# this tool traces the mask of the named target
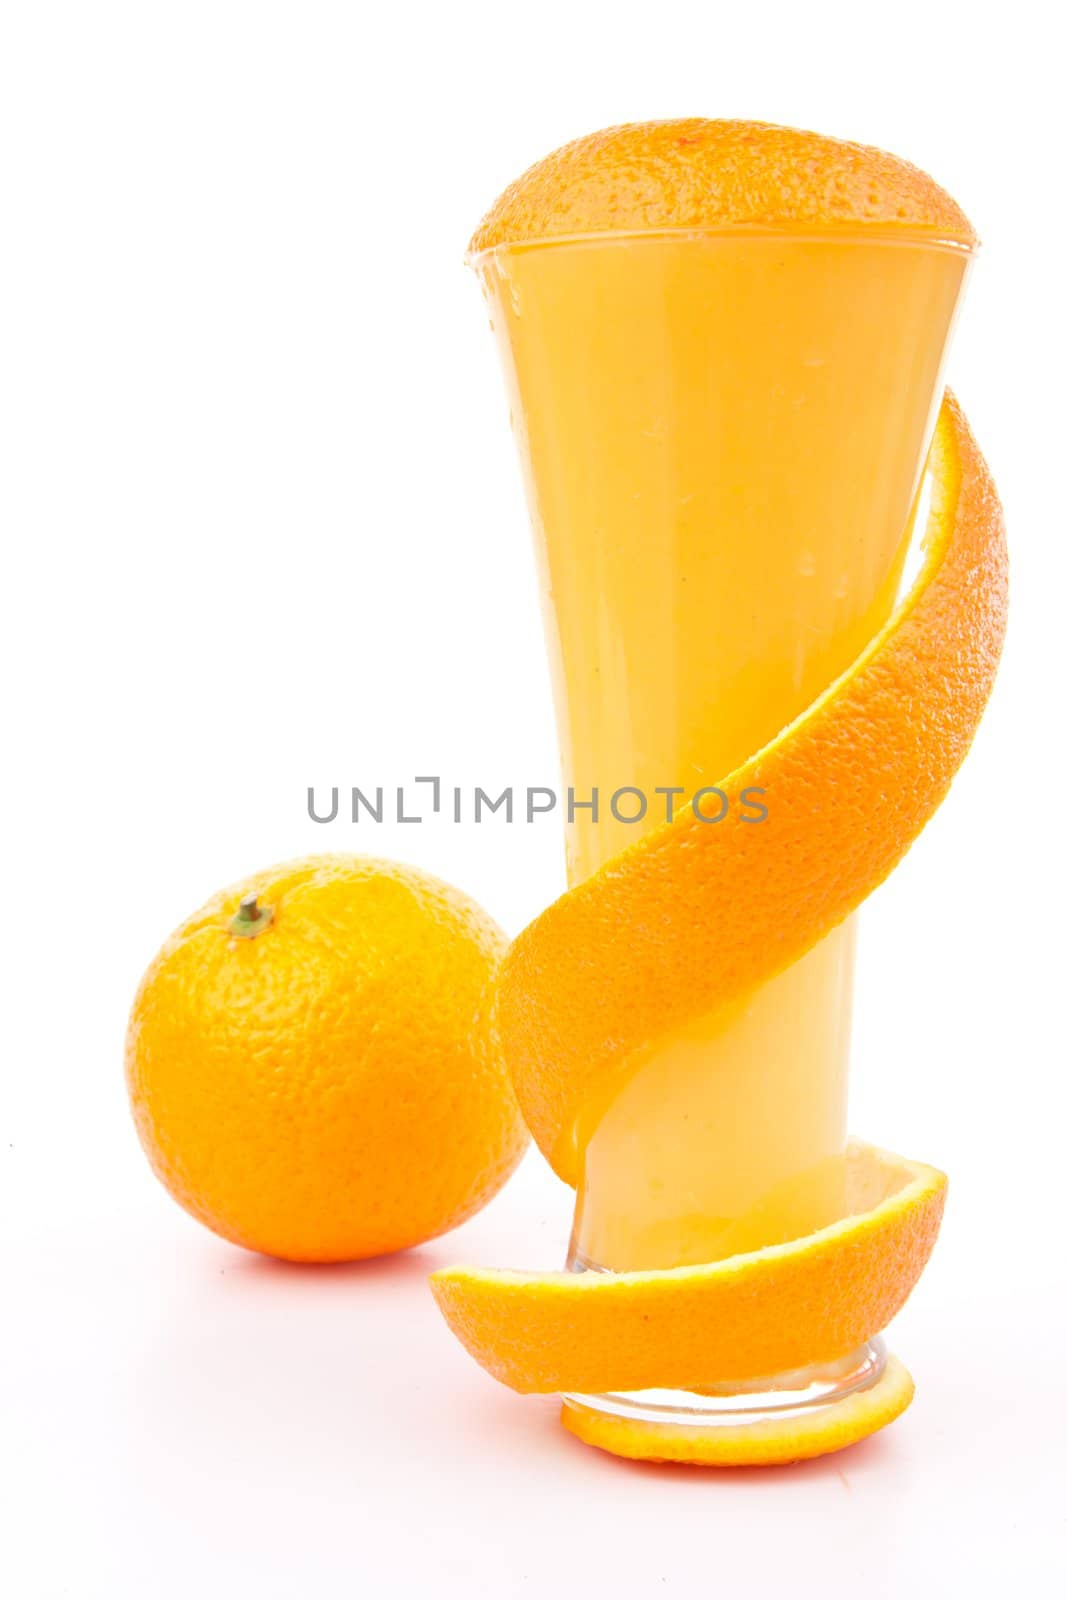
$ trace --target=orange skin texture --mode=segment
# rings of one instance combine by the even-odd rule
[[[503,932],[473,901],[429,874],[369,857],[316,856],[265,871],[214,897],[167,941],[144,977],[131,1012],[126,1054],[127,1083],[138,1133],[157,1176],[185,1209],[220,1236],[250,1249],[295,1261],[343,1262],[412,1246],[456,1226],[486,1203],[514,1170],[528,1139],[503,1063],[486,1026],[483,1002],[508,943]],[[254,938],[233,938],[228,927],[244,894],[275,910],[273,922]]]
[[[847,1178],[852,1215],[804,1238],[702,1266],[622,1274],[528,1273],[451,1268],[434,1273],[430,1285],[449,1326],[476,1360],[499,1381],[520,1392],[593,1393],[661,1387],[685,1389],[756,1378],[846,1356],[886,1326],[907,1299],[934,1248],[948,1185],[942,1173],[853,1141],[848,1151]]]
[[[889,1356],[883,1374],[872,1387],[852,1394],[827,1410],[801,1416],[702,1429],[688,1425],[683,1429],[603,1414],[567,1400],[561,1412],[562,1424],[582,1442],[625,1458],[708,1467],[759,1466],[783,1465],[839,1451],[892,1422],[906,1409],[914,1395],[914,1382],[899,1360]]]
[[[988,469],[952,394],[943,403],[932,452],[935,493],[923,567],[912,590],[853,666],[787,729],[718,785],[730,799],[727,820],[713,827],[695,818],[691,804],[554,903],[514,941],[503,964],[496,999],[496,1025],[525,1119],[557,1174],[574,1187],[579,1173],[578,1119],[605,1101],[628,1059],[663,1033],[715,1009],[785,968],[849,915],[895,867],[944,798],[974,736],[994,680],[1006,624],[1007,570],[1002,511]],[[769,819],[756,828],[740,822],[740,790],[764,787]]]
[[[620,125],[573,141],[536,164],[506,189],[479,226],[470,243],[471,253],[508,245],[598,233],[748,226],[822,229],[855,226],[931,236],[973,247],[977,234],[956,202],[925,173],[904,160],[872,147],[760,122],[692,118]]]

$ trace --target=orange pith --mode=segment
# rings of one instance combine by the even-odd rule
[[[686,1389],[764,1376],[844,1356],[885,1327],[910,1293],[933,1249],[945,1201],[946,1179],[938,1171],[853,1142],[847,1164],[851,1211],[843,1220],[802,1239],[703,1266],[621,1274],[523,1273],[455,1267],[436,1272],[431,1279],[434,1295],[453,1331],[478,1362],[501,1382],[521,1392],[597,1392],[662,1387]]]
[[[691,118],[616,126],[571,142],[535,165],[506,189],[473,235],[470,251],[594,233],[739,226],[802,228],[851,227],[926,235],[973,248],[976,233],[957,203],[926,174],[909,163],[878,149],[801,130],[756,122]]]

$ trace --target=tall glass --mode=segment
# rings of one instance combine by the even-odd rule
[[[712,786],[794,718],[851,663],[890,613],[898,590],[941,386],[943,359],[969,261],[967,250],[923,236],[856,228],[818,233],[731,228],[714,231],[601,235],[495,248],[475,258],[503,353],[538,554],[565,786],[579,803],[568,811],[567,862],[570,883],[578,883],[696,791]],[[803,1235],[842,1214],[852,973],[856,931],[853,917],[780,976],[629,1060],[604,1102],[584,1107],[578,1142],[584,1158],[569,1261],[574,1269],[631,1270],[704,1262]],[[867,1349],[831,1372],[769,1377],[765,1386],[819,1397],[878,1369],[877,1354]],[[684,1406],[734,1405],[733,1399],[686,1395]],[[677,1407],[678,1397],[642,1396],[634,1404]]]

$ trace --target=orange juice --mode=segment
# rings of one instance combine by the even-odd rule
[[[850,664],[890,613],[898,590],[940,386],[943,357],[969,257],[963,248],[901,230],[728,228],[594,236],[501,246],[476,258],[505,359],[536,536],[565,785],[574,794],[567,835],[568,877],[577,883],[699,791],[710,788],[797,715]],[[627,1270],[700,1262],[806,1233],[840,1210],[855,921],[850,920],[772,982],[630,1059],[606,1103],[588,1107],[579,1131],[584,1168],[571,1250],[574,1263]],[[774,828],[774,794],[763,795],[766,819],[715,824]]]

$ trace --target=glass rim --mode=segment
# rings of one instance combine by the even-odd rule
[[[630,245],[642,241],[744,237],[803,242],[843,242],[877,244],[898,248],[919,248],[974,258],[981,249],[981,241],[968,242],[948,236],[933,229],[926,231],[913,227],[849,222],[838,224],[815,223],[785,226],[777,223],[732,223],[580,232],[506,241],[465,252],[464,263],[475,270],[491,258],[522,254],[534,251],[616,243]]]

